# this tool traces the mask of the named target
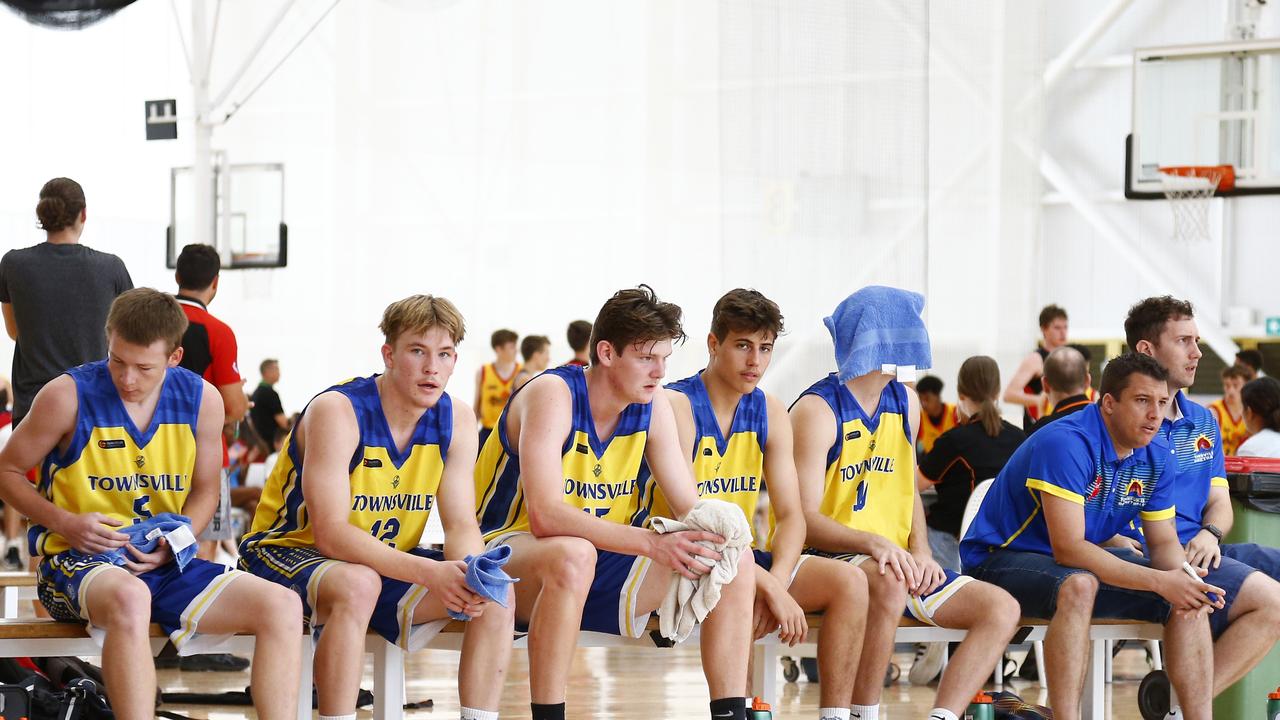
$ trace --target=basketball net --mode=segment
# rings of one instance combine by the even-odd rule
[[[1208,213],[1211,199],[1219,189],[1228,190],[1234,188],[1234,167],[1226,166],[1160,167],[1163,194],[1168,200],[1173,214],[1174,224],[1173,239],[1177,241],[1207,241],[1212,238],[1208,221]]]

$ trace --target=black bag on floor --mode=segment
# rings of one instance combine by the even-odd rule
[[[10,720],[26,717],[30,720],[115,720],[102,684],[100,669],[74,657],[52,658],[0,658],[0,694],[5,705],[0,710],[0,717]],[[25,701],[26,714],[16,714],[16,709]]]

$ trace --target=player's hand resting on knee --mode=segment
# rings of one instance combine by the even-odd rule
[[[776,579],[766,574],[766,579],[759,585],[755,600],[753,619],[753,640],[758,640],[777,629],[780,641],[791,647],[804,641],[807,635],[807,623],[804,612],[787,591]]]
[[[432,596],[439,600],[448,610],[465,614],[473,618],[479,617],[483,612],[486,600],[472,591],[466,583],[466,564],[461,561],[427,561],[424,571],[424,577],[420,582]]]
[[[162,566],[174,559],[171,547],[165,538],[160,538],[155,549],[149,553],[144,553],[132,545],[126,547],[127,554],[132,557],[133,561],[125,560],[124,567],[135,575],[140,575]]]
[[[869,554],[877,563],[879,567],[879,574],[883,575],[891,571],[898,580],[904,582],[909,589],[919,586],[920,571],[912,555],[907,551],[887,539],[880,536],[874,536]]]
[[[908,586],[909,591],[913,596],[921,597],[933,591],[945,581],[946,576],[944,571],[928,551],[911,555],[918,570],[917,583],[914,587]]]
[[[724,538],[713,533],[702,531],[690,530],[663,534],[654,532],[651,541],[649,556],[658,563],[670,568],[687,579],[694,580],[707,573],[717,560],[722,556],[709,545],[725,543]]]
[[[109,526],[116,527],[123,525],[122,521],[100,513],[94,512],[82,514],[69,514],[68,518],[55,529],[76,550],[90,554],[98,554],[124,546],[128,541],[128,535],[112,530]]]

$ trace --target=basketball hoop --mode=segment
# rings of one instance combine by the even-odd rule
[[[1174,221],[1174,239],[1182,241],[1211,240],[1208,222],[1209,201],[1218,190],[1229,191],[1235,187],[1235,168],[1230,165],[1213,166],[1192,166],[1160,167],[1162,190],[1172,209]]]

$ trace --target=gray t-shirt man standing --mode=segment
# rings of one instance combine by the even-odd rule
[[[83,192],[78,183],[67,178],[55,178],[42,188],[36,214],[48,236],[46,243],[7,252],[0,260],[0,302],[8,335],[16,342],[11,376],[14,390],[13,425],[17,425],[28,411],[35,395],[45,384],[69,368],[106,357],[105,320],[114,297],[134,286],[123,262],[116,256],[78,244],[87,217]]]

